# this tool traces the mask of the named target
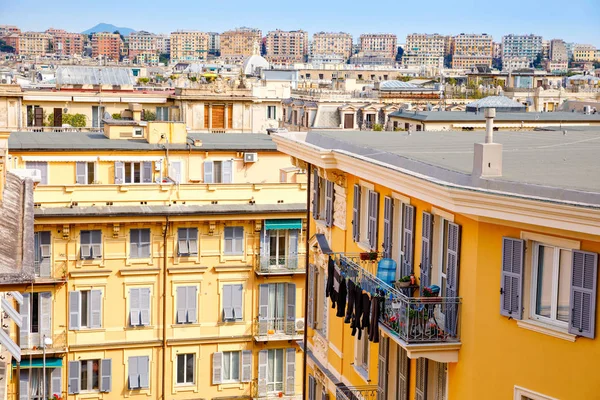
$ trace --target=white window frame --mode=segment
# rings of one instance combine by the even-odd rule
[[[85,181],[84,185],[88,185],[93,184],[98,181],[97,176],[97,163],[92,161],[88,161],[84,163],[86,164],[85,172]],[[89,165],[93,163],[93,172],[94,178],[95,179],[90,182],[89,177]],[[76,174],[76,179],[77,177],[77,172]]]
[[[221,367],[222,379],[222,383],[237,383],[241,382],[242,368],[242,351],[222,351],[222,363]],[[233,353],[238,353],[238,379],[231,379],[231,372],[233,371],[232,366],[232,361]],[[229,366],[229,375],[227,378],[225,375],[225,362],[228,358]]]
[[[142,138],[144,137],[143,128],[135,127],[134,126],[132,133],[132,137],[137,138]]]
[[[274,105],[267,105],[267,119],[272,120],[276,120],[277,107]]]
[[[530,399],[535,400],[558,400],[556,398],[541,394],[527,389],[519,386],[514,386],[514,400],[525,400],[525,396]]]
[[[91,297],[92,289],[87,289],[85,290],[79,290],[80,294],[80,329],[92,329],[90,325],[91,317]],[[83,320],[84,322],[83,313],[84,313],[83,300],[84,294],[86,297],[87,307],[85,307],[86,319],[86,323],[84,326]]]
[[[196,378],[196,353],[184,353],[182,354],[177,354],[176,365],[176,369],[175,380],[176,386],[190,386],[195,384]],[[191,383],[186,381],[187,371],[187,357],[191,355],[193,360],[192,367],[192,375],[193,379]],[[179,370],[179,359],[180,355],[184,357],[184,382],[178,382]]]
[[[101,373],[101,369],[102,359],[89,359],[87,360],[80,360],[80,370],[79,381],[80,393],[98,393],[100,390],[102,382],[101,381],[102,377]],[[93,368],[93,364],[94,360],[98,362],[98,372],[97,370],[98,378],[98,389],[89,388],[93,385],[93,375],[94,373]],[[86,384],[87,388],[83,390],[83,381],[82,377],[83,373],[83,366],[86,362],[86,368],[88,373],[87,380]]]
[[[274,355],[273,360],[273,365],[271,365],[270,360],[267,353],[267,371],[266,375],[267,387],[267,393],[271,394],[276,393],[283,392],[285,388],[286,379],[285,375],[286,369],[286,352],[284,348],[277,348],[275,349],[268,349],[268,352],[273,352]],[[281,356],[282,360],[281,365],[282,369],[281,374],[282,380],[281,382],[273,381],[269,381],[269,372],[272,368],[273,372],[274,380],[277,374],[276,368],[277,362],[277,351],[281,352]],[[280,387],[276,386],[280,384]]]
[[[359,373],[364,377],[368,377],[369,367],[369,363],[370,349],[369,344],[368,335],[365,330],[362,334],[360,339],[355,335],[355,366]]]

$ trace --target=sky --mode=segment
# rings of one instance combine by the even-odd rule
[[[170,1],[138,0],[52,0],[0,0],[0,24],[18,25],[22,30],[43,31],[50,27],[81,32],[101,22],[158,33],[167,33],[179,29],[222,32],[240,26],[260,28],[264,34],[275,29],[290,30],[303,29],[312,34],[321,31],[345,31],[357,37],[362,33],[397,33],[399,43],[404,43],[408,33],[438,33],[442,34],[481,33],[491,34],[495,41],[501,41],[501,36],[510,33],[521,34],[534,33],[547,39],[560,38],[568,42],[591,44],[600,47],[600,0],[565,1],[561,0],[531,0],[471,1],[459,0],[397,1],[382,0],[372,3],[368,1],[312,0],[260,0],[251,2],[240,0],[214,1],[184,0]]]

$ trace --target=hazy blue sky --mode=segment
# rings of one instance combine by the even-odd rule
[[[230,0],[203,1],[193,0],[158,1],[148,0],[0,0],[0,24],[14,24],[25,30],[40,31],[52,27],[81,32],[101,22],[160,33],[167,33],[177,29],[191,29],[220,32],[239,26],[257,27],[265,32],[279,28],[284,30],[305,29],[311,34],[320,31],[346,31],[356,36],[363,32],[390,32],[398,35],[400,44],[404,42],[407,33],[439,33],[443,34],[474,33],[489,33],[498,41],[505,33],[536,33],[547,39],[561,38],[569,42],[590,43],[600,47],[600,0],[565,1],[561,0],[529,0],[471,1],[459,0],[397,1],[381,0],[377,1],[303,0],[262,0],[252,1]]]

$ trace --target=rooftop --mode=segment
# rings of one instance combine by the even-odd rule
[[[59,66],[56,71],[56,84],[61,85],[134,85],[135,83],[131,70],[127,68],[105,67],[100,68],[96,67],[64,66]]]
[[[496,115],[495,121],[502,122],[542,122],[546,121],[551,122],[600,122],[600,114],[594,114],[586,115],[581,113],[567,112],[501,112]],[[400,110],[390,114],[391,117],[402,117],[400,118],[429,122],[440,122],[447,121],[456,122],[463,121],[467,122],[472,121],[485,121],[484,113],[461,112],[447,111],[414,111]]]
[[[504,96],[490,96],[477,100],[466,105],[467,111],[471,111],[480,110],[488,108],[495,108],[497,112],[525,112],[527,107],[522,104],[509,98]]]

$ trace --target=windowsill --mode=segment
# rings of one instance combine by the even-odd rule
[[[373,251],[371,248],[370,244],[368,242],[360,241],[362,242],[357,242],[357,246],[363,250],[367,252],[369,252]]]
[[[153,262],[152,258],[148,257],[150,258],[128,258],[127,261],[127,265],[137,265],[144,264],[151,265],[154,263]]]
[[[125,327],[125,328],[131,330],[138,330],[149,329],[153,329],[156,328],[152,325],[139,325],[133,326],[130,325]]]
[[[203,324],[195,322],[197,323],[176,323],[171,325],[172,328],[176,328],[195,327],[201,327],[201,325]]]
[[[197,391],[196,390],[197,388],[195,383],[176,383],[175,386],[175,390],[181,392]]]
[[[323,228],[328,228],[328,227],[325,220],[323,219],[316,219],[318,220],[314,220],[316,225],[317,225]]]
[[[82,328],[75,330],[72,329],[68,331],[75,332],[104,332],[107,330],[104,328],[92,328],[82,327]]]
[[[569,333],[566,329],[559,328],[559,327],[537,321],[531,320],[517,320],[517,326],[526,329],[536,332],[551,336],[568,341],[572,342],[576,341],[577,336]]]
[[[353,365],[353,367],[357,374],[368,384],[370,383],[368,377],[368,371],[364,368],[360,366]]]
[[[246,324],[246,321],[242,320],[223,320],[225,321],[220,321],[219,325],[223,326],[236,325],[242,325]]]
[[[230,261],[244,261],[245,259],[245,258],[244,254],[225,254],[224,252],[223,257],[223,259],[225,262]]]

